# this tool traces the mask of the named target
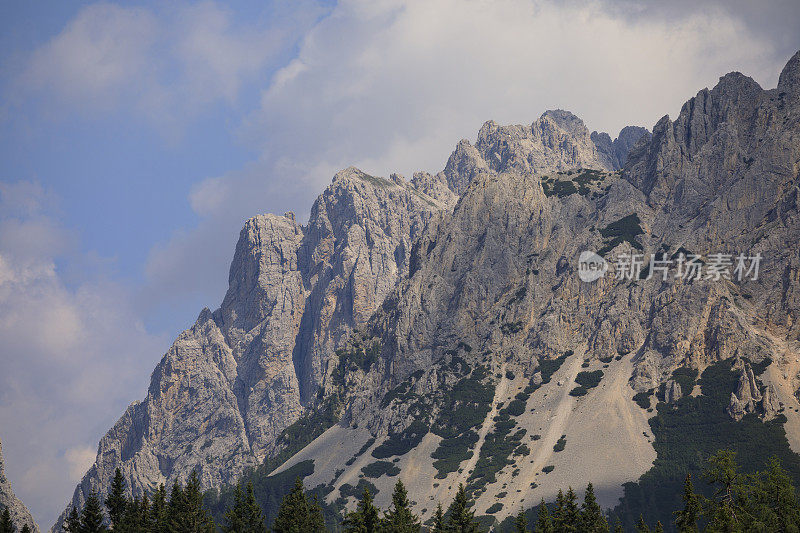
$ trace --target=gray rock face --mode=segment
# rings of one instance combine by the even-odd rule
[[[640,140],[644,142],[649,141],[650,135],[649,131],[645,128],[634,126],[626,126],[620,132],[617,138],[612,141],[609,135],[605,133],[592,132],[591,137],[597,148],[599,156],[607,168],[618,169],[624,167],[630,151]]]
[[[10,514],[12,522],[20,532],[24,525],[28,525],[32,531],[38,533],[39,529],[30,513],[23,503],[15,496],[9,481],[5,476],[4,467],[4,461],[2,453],[2,443],[0,443],[0,512],[7,508]]]
[[[128,480],[129,492],[138,497],[163,483],[184,482],[193,469],[198,469],[204,488],[234,482],[245,468],[259,464],[273,450],[276,435],[299,417],[336,364],[335,350],[359,325],[363,325],[407,271],[413,241],[429,219],[452,204],[452,193],[445,186],[444,202],[431,197],[397,177],[385,181],[352,168],[340,172],[313,206],[308,225],[300,226],[292,215],[258,215],[244,223],[230,269],[229,289],[218,311],[202,310],[194,326],[181,334],[153,372],[147,398],[132,405],[100,442],[96,461],[74,492],[71,504],[81,507],[92,489],[104,494],[116,468],[120,468]],[[61,528],[62,516],[54,530]]]
[[[519,125],[501,126],[492,121],[487,122],[481,127],[475,147],[488,167],[495,172],[513,172],[526,175],[531,174],[535,175],[579,168],[589,168],[615,170],[599,153],[584,122],[568,111],[555,110],[546,112],[528,127]]]
[[[539,376],[540,362],[574,350],[592,366],[619,357],[627,367],[604,393],[628,414],[634,391],[645,392],[669,381],[675,368],[688,366],[701,371],[715,361],[734,357],[743,361],[741,383],[731,398],[731,417],[759,410],[768,418],[778,413],[776,390],[761,393],[747,361],[778,360],[776,339],[798,339],[800,243],[800,99],[796,90],[800,56],[795,56],[783,71],[778,89],[766,91],[741,73],[731,73],[687,102],[674,122],[664,116],[649,134],[627,127],[616,140],[589,133],[582,121],[566,111],[547,111],[530,126],[483,124],[475,144],[460,141],[442,173],[415,173],[410,185],[397,176],[385,181],[351,168],[341,172],[315,203],[307,226],[298,225],[293,216],[258,215],[244,225],[231,268],[229,292],[218,311],[203,310],[196,324],[180,336],[154,372],[147,399],[132,406],[100,443],[97,460],[76,491],[72,502],[79,506],[92,487],[104,492],[114,468],[121,467],[136,495],[163,481],[182,480],[198,466],[206,488],[235,481],[244,469],[275,453],[275,437],[309,408],[316,396],[339,392],[332,376],[338,362],[337,352],[356,331],[360,340],[380,343],[379,360],[346,376],[346,402],[343,422],[382,439],[403,430],[415,420],[406,401],[384,404],[385,395],[413,375],[413,395],[426,399],[455,382],[441,367],[457,354],[471,369],[485,364],[496,381],[507,380],[500,368],[513,368],[519,387]],[[677,278],[673,269],[664,277],[648,265],[654,254],[762,254],[758,279]],[[578,256],[587,249],[601,252],[612,263],[608,275],[589,284],[578,277]],[[642,274],[623,279],[612,259],[623,253],[642,253]],[[588,448],[580,453],[597,464],[605,459],[607,450]],[[672,402],[688,392],[671,380],[666,393]],[[553,173],[572,185],[554,190]],[[566,394],[560,418],[567,419],[571,401]],[[622,428],[633,437],[642,437],[641,427]],[[558,382],[575,380],[565,372]]]

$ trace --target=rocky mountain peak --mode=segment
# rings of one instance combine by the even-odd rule
[[[457,145],[454,151],[449,158],[443,171],[450,189],[457,194],[461,195],[475,176],[481,172],[488,171],[489,167],[482,157],[479,151],[466,139],[462,139]]]
[[[796,97],[800,94],[800,50],[792,56],[785,66],[780,75],[778,85],[778,91],[793,95]]]
[[[539,120],[542,121],[548,119],[555,123],[560,128],[576,137],[584,136],[589,133],[583,120],[569,111],[560,109],[553,110],[547,110],[541,115]]]

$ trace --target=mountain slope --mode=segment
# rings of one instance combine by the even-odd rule
[[[621,173],[583,172],[542,175],[525,166],[525,156],[495,158],[510,163],[499,172],[479,165],[450,217],[435,217],[414,245],[411,274],[386,301],[361,334],[359,343],[380,346],[380,357],[368,368],[350,367],[345,382],[347,395],[341,424],[321,437],[374,443],[348,465],[347,450],[313,443],[283,468],[305,458],[324,466],[308,479],[309,485],[328,485],[330,503],[353,504],[344,497],[360,474],[379,473],[374,461],[397,461],[401,477],[413,487],[418,509],[428,519],[438,501],[447,502],[457,482],[466,481],[476,497],[479,514],[501,501],[500,520],[523,505],[552,497],[559,488],[594,482],[604,505],[613,505],[622,493],[621,484],[646,472],[655,457],[646,411],[633,400],[634,393],[672,403],[693,392],[682,375],[701,372],[718,361],[734,360],[742,371],[751,363],[770,365],[762,382],[752,379],[752,398],[740,387],[731,389],[731,413],[746,403],[748,411],[769,420],[782,411],[789,443],[797,443],[798,400],[791,394],[800,384],[796,371],[798,250],[800,240],[797,208],[800,162],[800,102],[790,80],[797,79],[798,55],[784,69],[778,89],[764,91],[751,79],[734,72],[686,103],[674,123],[665,117],[655,127],[652,139],[635,145]],[[602,279],[590,284],[579,280],[575,265],[581,250],[602,250],[609,257],[625,252],[674,256],[691,251],[707,258],[714,253],[762,255],[759,279]],[[451,397],[464,381],[493,390],[493,408],[469,419],[458,408],[478,405],[467,396]],[[394,479],[386,473],[372,480],[384,505]],[[563,436],[563,452],[553,449]]]
[[[398,467],[425,519],[440,501],[446,505],[459,480],[467,483],[482,514],[499,501],[498,520],[568,485],[580,486],[591,479],[604,506],[616,504],[624,482],[637,480],[657,458],[647,414],[633,394],[674,402],[691,392],[679,372],[702,371],[720,360],[736,359],[740,367],[772,360],[763,379],[767,392],[757,399],[735,389],[730,405],[769,419],[798,400],[794,345],[797,338],[798,220],[797,215],[800,115],[797,86],[799,55],[784,68],[778,88],[767,92],[742,74],[730,74],[686,103],[676,120],[661,119],[650,136],[644,131],[626,128],[616,141],[590,133],[578,118],[565,111],[548,111],[529,127],[484,124],[474,145],[462,140],[440,174],[416,173],[410,184],[395,176],[385,181],[352,168],[340,172],[315,204],[308,225],[300,226],[292,216],[259,215],[245,223],[231,268],[230,288],[219,311],[203,310],[194,326],[180,336],[154,372],[146,400],[132,406],[100,443],[97,461],[75,492],[72,504],[80,506],[92,487],[104,492],[115,467],[122,468],[135,495],[199,470],[205,488],[234,483],[246,468],[267,461],[264,470],[283,470],[311,458],[315,469],[306,483],[324,487],[330,505],[353,505],[353,487],[367,478],[379,489],[377,503],[385,504]],[[610,275],[588,284],[577,276],[578,255],[588,249],[611,258],[625,252],[664,254],[760,253],[764,258],[759,280],[615,279]],[[789,442],[800,442],[798,411],[786,408]]]

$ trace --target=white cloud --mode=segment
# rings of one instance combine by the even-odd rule
[[[220,102],[230,106],[236,105],[243,83],[259,79],[271,61],[275,61],[323,11],[311,1],[299,3],[290,9],[273,7],[267,24],[260,25],[236,23],[232,12],[218,3],[208,1],[195,4],[162,5],[160,10],[100,3],[83,7],[61,32],[34,52],[14,85],[13,97],[17,101],[38,97],[46,109],[55,114],[75,110],[82,112],[134,111],[135,115],[146,117],[169,137],[187,126],[187,122],[205,111],[209,105]]]
[[[157,22],[153,15],[144,9],[135,7],[124,7],[107,4],[95,4],[84,7],[61,33],[34,53],[27,68],[22,76],[21,85],[43,91],[48,96],[56,97],[60,102],[78,103],[84,106],[110,106],[123,93],[141,91],[154,75],[150,58],[157,34]]]
[[[65,458],[68,462],[70,475],[74,478],[80,479],[92,465],[96,457],[96,449],[90,447],[76,446],[66,451]]]
[[[48,243],[57,242],[66,231],[49,214],[46,200],[52,196],[35,183],[0,184],[0,207],[16,205],[16,210],[0,210],[0,405],[0,437],[3,441],[8,474],[19,496],[29,505],[43,526],[54,520],[93,456],[98,440],[120,415],[130,402],[144,396],[150,372],[168,343],[147,333],[131,306],[133,295],[121,285],[97,279],[72,287],[65,283],[56,265],[68,255],[80,255],[74,244],[67,241],[47,252]],[[33,247],[21,237],[40,239]]]

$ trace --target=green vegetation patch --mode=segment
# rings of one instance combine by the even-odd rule
[[[671,376],[674,381],[679,384],[683,395],[687,395],[691,393],[695,385],[699,370],[687,367],[679,367],[673,371],[672,376]]]
[[[370,346],[364,346],[358,339],[354,339],[352,346],[340,349],[335,352],[339,359],[339,366],[347,370],[355,370],[360,369],[366,372],[377,360],[380,353],[380,344],[377,342],[370,343]]]
[[[587,389],[590,389],[598,386],[604,374],[602,370],[597,370],[591,372],[585,371],[579,372],[575,379],[576,383],[577,383]]]
[[[654,391],[652,389],[645,392],[639,392],[633,396],[633,401],[637,403],[642,409],[649,409],[651,405],[651,397]]]
[[[566,435],[562,435],[554,446],[553,448],[554,452],[560,452],[564,450],[566,445]]]
[[[561,356],[553,360],[545,359],[541,359],[539,362],[539,369],[542,379],[542,384],[549,383],[554,373],[560,369],[560,368],[569,356],[573,355],[573,351],[569,350]]]
[[[341,497],[345,498],[352,497],[361,498],[365,489],[369,489],[371,495],[375,496],[379,491],[375,485],[365,479],[360,479],[358,484],[355,487],[347,483],[340,486],[339,491]]]
[[[790,450],[784,428],[785,418],[781,415],[769,422],[764,422],[754,414],[748,414],[739,422],[734,421],[725,411],[731,395],[738,385],[738,373],[732,370],[733,358],[710,366],[702,373],[699,382],[702,394],[696,397],[686,395],[670,406],[660,402],[656,407],[656,413],[649,422],[655,438],[653,445],[658,454],[653,467],[640,478],[638,482],[625,484],[623,498],[614,513],[621,518],[626,530],[633,530],[640,514],[666,524],[673,520],[672,511],[683,508],[681,497],[684,478],[688,472],[694,479],[699,480],[707,459],[719,449],[730,449],[734,451],[744,474],[766,469],[770,457],[778,458],[796,484],[800,479],[800,457]],[[709,497],[707,484],[695,482],[695,489],[703,490]]]
[[[374,449],[370,454],[377,459],[384,459],[390,457],[403,455],[418,445],[429,430],[428,424],[422,420],[414,420],[407,428],[397,433],[389,434],[386,440]]]
[[[474,429],[482,424],[490,412],[495,392],[494,384],[489,380],[490,372],[486,366],[478,366],[471,375],[456,382],[443,398],[441,404],[441,414],[432,426],[431,431],[443,439],[431,456],[434,460],[434,466],[437,470],[436,478],[444,478],[450,472],[457,471],[459,464],[473,455],[472,448],[477,442],[478,436]]]
[[[377,478],[383,475],[391,476],[395,476],[399,474],[400,470],[396,465],[391,462],[385,461],[376,461],[361,468],[361,472],[368,478]]]
[[[644,248],[636,239],[637,236],[644,233],[641,227],[641,221],[635,212],[614,222],[599,230],[601,235],[605,240],[604,245],[597,253],[602,256],[610,251],[623,242],[627,242],[635,249],[640,251]]]
[[[487,507],[486,513],[489,514],[494,514],[498,512],[503,509],[503,504],[499,502],[494,502],[488,509]]]
[[[515,334],[522,330],[523,325],[524,324],[520,321],[505,323],[501,325],[501,331],[504,335],[508,335]]]

